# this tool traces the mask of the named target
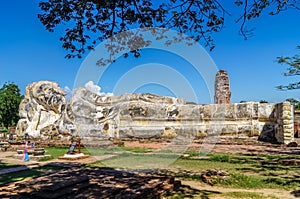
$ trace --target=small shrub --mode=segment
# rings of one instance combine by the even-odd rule
[[[209,160],[213,161],[224,162],[230,162],[230,158],[231,159],[229,155],[225,154],[220,154],[222,155],[217,154],[213,154]]]

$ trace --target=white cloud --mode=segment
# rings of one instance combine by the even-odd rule
[[[105,94],[105,96],[110,97],[110,96],[114,96],[114,94],[109,92]]]
[[[97,85],[95,85],[93,81],[90,81],[85,84],[85,88],[94,93],[98,95],[100,95],[100,93],[101,87]]]
[[[109,93],[101,92],[101,87],[93,83],[95,82],[92,81],[90,81],[85,84],[85,88],[94,93],[101,96],[105,96],[110,97],[108,96],[113,96],[113,93]]]
[[[66,94],[68,94],[72,92],[72,90],[67,86],[65,86],[64,89],[63,89]]]
[[[72,90],[67,86],[65,86],[63,90],[64,91],[66,95],[66,99],[69,100],[71,98],[72,94]]]

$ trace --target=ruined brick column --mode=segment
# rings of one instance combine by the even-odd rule
[[[287,144],[294,141],[294,122],[293,107],[291,103],[289,102],[284,102],[279,104],[278,104],[277,108],[278,114],[277,112],[278,117],[277,119],[278,127],[275,132],[275,137],[278,142]]]
[[[228,71],[223,70],[219,70],[217,74],[216,73],[215,86],[215,92],[214,103],[217,104],[228,104],[230,103],[231,91],[230,92],[229,78],[227,72]]]

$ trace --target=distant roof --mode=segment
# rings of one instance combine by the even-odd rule
[[[294,113],[296,113],[300,114],[300,110],[294,110]]]

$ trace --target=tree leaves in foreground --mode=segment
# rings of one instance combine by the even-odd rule
[[[277,62],[281,64],[284,64],[288,66],[287,71],[287,72],[282,75],[287,76],[295,76],[300,75],[300,58],[298,54],[297,54],[292,57],[284,57],[282,56],[277,58]],[[300,87],[300,82],[294,82],[296,83],[291,83],[288,85],[283,85],[277,86],[277,89],[282,90],[286,90],[299,89]],[[300,49],[300,46],[297,46],[298,49]]]
[[[42,12],[38,16],[40,20],[47,30],[51,32],[59,25],[65,25],[66,28],[64,34],[60,39],[63,43],[62,47],[68,51],[67,58],[81,57],[87,50],[92,50],[99,43],[117,34],[136,28],[163,28],[172,29],[188,35],[196,42],[202,41],[211,51],[215,46],[212,36],[212,33],[221,31],[225,23],[225,18],[233,15],[228,12],[226,7],[236,6],[240,8],[240,12],[236,18],[236,22],[240,24],[239,33],[246,39],[251,31],[246,28],[246,22],[252,19],[260,16],[263,12],[268,12],[271,16],[289,8],[298,8],[298,4],[297,0],[233,0],[229,1],[207,0],[166,0],[162,1],[146,0],[43,0],[39,5]],[[150,44],[148,42],[142,42],[141,48]],[[130,43],[122,41],[120,44],[126,46]],[[158,35],[157,39],[164,38]],[[175,38],[169,38],[169,41],[173,39]]]
[[[19,111],[19,105],[22,99],[22,97],[20,93],[20,90],[16,84],[11,83],[9,84],[4,84],[2,88],[0,90],[0,125],[9,128],[7,127],[16,125],[19,119],[18,113]]]

